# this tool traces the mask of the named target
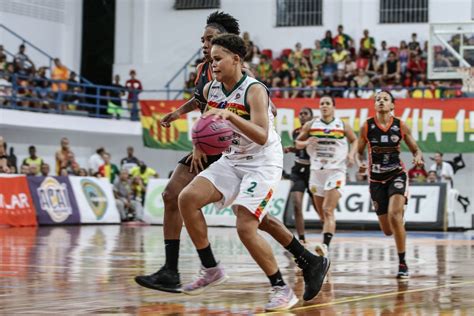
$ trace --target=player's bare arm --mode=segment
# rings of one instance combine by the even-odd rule
[[[404,135],[404,140],[413,156],[413,164],[418,165],[416,166],[421,166],[424,164],[423,157],[422,153],[417,144],[411,133],[411,131],[406,124],[401,124],[401,129]]]

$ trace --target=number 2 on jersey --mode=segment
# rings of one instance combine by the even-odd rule
[[[250,183],[250,187],[247,190],[247,192],[252,193],[254,193],[254,190],[257,185],[257,182],[253,181]]]

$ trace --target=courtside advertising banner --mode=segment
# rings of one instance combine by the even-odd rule
[[[427,229],[442,228],[444,221],[444,214],[446,202],[446,189],[444,184],[436,184],[432,185],[409,185],[409,198],[404,217],[407,226],[415,225],[415,227],[425,225]],[[372,223],[377,224],[378,220],[377,216],[374,210],[373,211],[368,185],[349,185],[345,186],[342,195],[335,213],[336,221],[341,223],[345,222],[357,224],[358,222],[363,223]],[[319,221],[319,217],[312,205],[306,196],[303,206],[305,220],[310,222]]]
[[[0,175],[0,225],[21,226],[36,226],[37,223],[35,207],[31,196],[27,181],[26,176],[11,175],[13,176],[5,175]]]
[[[115,200],[110,182],[105,178],[83,177],[69,177],[74,193],[80,213],[81,219],[81,223],[120,223],[120,216],[116,206]]]
[[[68,177],[59,176],[51,177],[53,176],[44,177],[37,176],[33,177],[27,177],[30,190],[36,209],[38,222],[40,225],[63,224],[80,224],[80,216],[76,201],[73,192],[71,184]]]
[[[147,187],[147,191],[145,200],[144,221],[153,224],[163,224],[164,204],[161,195],[165,188],[169,180],[167,179],[150,179]],[[270,214],[283,222],[283,218],[289,194],[291,183],[289,180],[282,180],[274,192],[266,207],[269,214]],[[209,226],[229,226],[234,227],[236,224],[236,218],[231,208],[230,207],[219,210],[212,204],[203,207],[203,211],[206,221]]]

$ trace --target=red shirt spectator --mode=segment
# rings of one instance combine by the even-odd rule
[[[136,74],[135,70],[130,70],[130,75],[131,79],[127,80],[125,84],[125,86],[129,91],[128,95],[128,99],[129,101],[133,100],[138,99],[138,92],[142,90],[143,90],[143,88],[141,82],[137,79],[136,78]]]
[[[422,59],[421,59],[420,55],[416,55],[412,58],[411,58],[408,64],[407,69],[411,72],[414,77],[418,76],[418,75],[426,73],[426,66],[427,68],[426,62]]]
[[[408,175],[410,180],[410,182],[422,183],[426,182],[427,176],[428,178],[428,174],[426,171],[423,166],[418,166],[416,165],[408,171]]]

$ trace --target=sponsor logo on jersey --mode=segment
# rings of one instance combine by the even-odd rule
[[[388,135],[381,135],[381,142],[383,143],[387,143],[388,141]]]
[[[394,187],[398,189],[402,189],[404,187],[404,183],[402,182],[395,182],[394,185]]]
[[[241,96],[240,92],[239,94],[238,92],[235,97],[237,99],[239,99]]]
[[[325,134],[329,134],[331,131],[331,129],[327,128],[325,128],[324,131]]]
[[[378,140],[375,138],[373,138],[369,141],[372,143],[378,143]]]
[[[375,127],[375,124],[371,124],[371,129],[375,129],[376,125]]]
[[[390,137],[391,141],[395,143],[399,141],[399,139],[400,139],[398,135],[391,135]]]
[[[397,132],[401,129],[397,126],[395,125],[391,127],[391,130]]]

